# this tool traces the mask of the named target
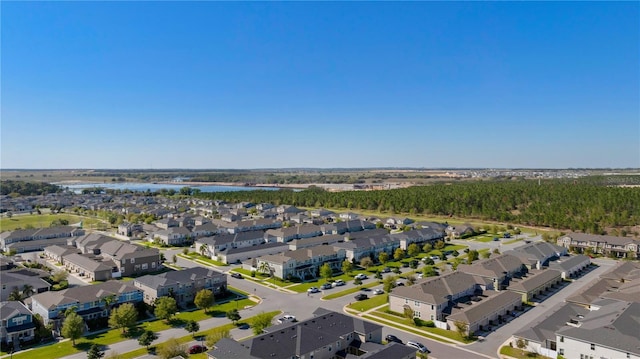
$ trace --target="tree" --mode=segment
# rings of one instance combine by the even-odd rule
[[[353,265],[352,262],[347,259],[345,259],[342,263],[342,271],[347,274],[350,274],[353,269]]]
[[[394,253],[394,258],[397,262],[405,257],[405,251],[401,248],[397,248]]]
[[[139,345],[144,346],[145,346],[148,351],[150,346],[154,340],[158,339],[158,338],[157,334],[150,330],[146,330],[146,331],[142,333],[138,339],[138,341]]]
[[[491,254],[489,251],[484,251],[480,253],[480,256],[484,259],[490,258]]]
[[[8,300],[11,301],[22,301],[23,298],[21,293],[18,287],[16,286],[15,288],[14,286],[8,297]]]
[[[120,328],[122,329],[122,334],[126,334],[128,328],[135,326],[138,314],[136,309],[132,303],[125,303],[117,307],[112,310],[108,322],[109,326],[115,329]]]
[[[207,245],[203,244],[200,247],[200,252],[201,256],[206,257],[208,252],[207,247]]]
[[[389,254],[386,252],[381,252],[378,257],[379,262],[382,264],[386,264],[389,260]]]
[[[493,250],[493,254],[500,254],[500,252],[498,248],[496,248]]]
[[[209,331],[209,333],[206,338],[206,345],[210,348],[211,348],[220,340],[224,338],[231,338],[230,331],[228,328],[222,327],[218,327]]]
[[[34,292],[33,286],[28,284],[24,284],[22,290],[22,294],[24,298],[31,296]]]
[[[425,245],[424,243],[423,249],[422,247],[423,252],[427,253],[431,251],[433,248],[433,247],[430,243],[426,243]]]
[[[59,270],[55,272],[54,273],[51,278],[54,282],[59,283],[63,281],[68,279],[68,273],[64,270]]]
[[[105,354],[101,349],[101,347],[97,344],[92,344],[87,354],[87,359],[98,359],[102,358]]]
[[[232,309],[226,313],[226,317],[232,321],[233,323],[234,324],[241,319],[241,315],[239,313],[237,309]]]
[[[211,306],[213,306],[215,299],[212,291],[207,289],[201,289],[196,295],[194,299],[194,303],[199,309],[203,309],[206,313]]]
[[[192,336],[195,336],[195,333],[200,330],[200,326],[198,322],[194,320],[188,320],[184,328],[187,332],[192,333]]]
[[[104,307],[107,311],[111,310],[111,307],[117,302],[117,298],[115,294],[114,294],[103,297],[101,300],[104,306]]]
[[[435,249],[441,250],[442,249],[445,247],[445,242],[443,241],[437,241],[435,244]]]
[[[419,254],[420,252],[420,248],[417,244],[413,243],[408,246],[407,251],[408,256],[413,257]]]
[[[479,256],[479,252],[476,250],[470,250],[467,255],[467,264],[471,264],[473,261],[477,260]]]
[[[414,311],[409,307],[404,307],[404,311],[403,314],[405,318],[412,319],[414,316]]]
[[[410,286],[416,283],[416,277],[413,275],[408,275],[406,278],[406,284]]]
[[[435,276],[437,275],[437,271],[435,269],[432,265],[427,265],[423,268],[422,272],[424,277],[428,277]]]
[[[362,280],[359,278],[355,278],[354,281],[354,285],[358,286],[361,285],[362,285]]]
[[[360,261],[360,266],[366,269],[367,269],[373,265],[373,262],[371,258],[369,257],[363,257]]]
[[[274,315],[269,313],[261,312],[253,318],[252,327],[253,333],[256,335],[262,334],[263,330],[271,325]]]
[[[396,276],[388,276],[383,279],[383,290],[387,293],[391,292],[391,291],[395,286],[396,280],[397,280]]]
[[[175,253],[172,257],[172,260],[175,265],[177,262],[177,256]]]
[[[81,316],[71,310],[65,317],[61,332],[64,337],[72,340],[72,345],[75,346],[75,341],[82,336],[84,329],[84,322]]]
[[[271,275],[272,273],[272,269],[269,264],[270,263],[266,262],[262,261],[258,267],[258,272],[260,272],[266,275]]]
[[[333,275],[333,271],[331,267],[328,263],[325,263],[319,268],[320,276],[328,282],[328,281]]]
[[[524,350],[525,346],[526,348],[526,343],[522,338],[518,338],[516,342],[516,345],[519,349]]]
[[[169,320],[177,311],[177,304],[175,299],[171,297],[162,297],[155,300],[155,308],[154,313],[156,317],[160,319]]]
[[[165,359],[170,359],[176,357],[181,356],[185,358],[188,357],[187,349],[186,344],[181,343],[178,339],[174,338],[170,338],[170,339],[160,345],[157,354],[160,358]]]
[[[464,339],[468,338],[467,329],[468,331],[468,326],[466,323],[459,321],[455,321],[454,324],[459,335]]]

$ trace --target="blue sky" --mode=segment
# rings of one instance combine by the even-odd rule
[[[147,168],[438,167],[563,168],[570,167],[640,167],[640,6],[638,2],[256,2],[1,2],[1,168]]]

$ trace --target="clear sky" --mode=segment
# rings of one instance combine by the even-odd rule
[[[503,168],[640,167],[640,3],[634,2],[94,2],[1,2],[1,168],[176,168],[499,167]]]

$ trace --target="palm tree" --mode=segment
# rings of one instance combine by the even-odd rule
[[[104,305],[105,311],[106,309],[109,313],[113,303],[114,305],[117,301],[117,297],[113,294],[102,298],[101,301]]]
[[[23,285],[22,294],[25,298],[31,296],[35,292],[32,285],[27,284],[25,284]]]
[[[22,301],[23,298],[18,287],[13,287],[12,291],[11,292],[8,297],[8,300],[11,301]]]
[[[206,244],[201,244],[200,249],[200,254],[204,257],[206,257],[208,253],[208,249]]]
[[[263,261],[264,262],[261,262],[258,268],[258,271],[263,273],[271,275],[272,273],[272,269],[268,263]]]

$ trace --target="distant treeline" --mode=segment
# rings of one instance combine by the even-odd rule
[[[591,179],[584,181],[549,180],[540,182],[533,180],[477,182],[462,182],[379,191],[359,191],[329,192],[316,188],[296,192],[292,190],[203,193],[196,194],[199,198],[219,199],[233,202],[248,201],[255,203],[287,204],[296,206],[378,211],[393,214],[414,214],[458,217],[514,223],[601,234],[605,228],[637,225],[640,221],[640,189],[604,186],[600,180]]]
[[[8,180],[0,181],[0,192],[2,195],[17,194],[25,196],[34,195],[41,195],[43,194],[60,192],[63,191],[61,187],[53,184],[42,182],[31,182]]]

